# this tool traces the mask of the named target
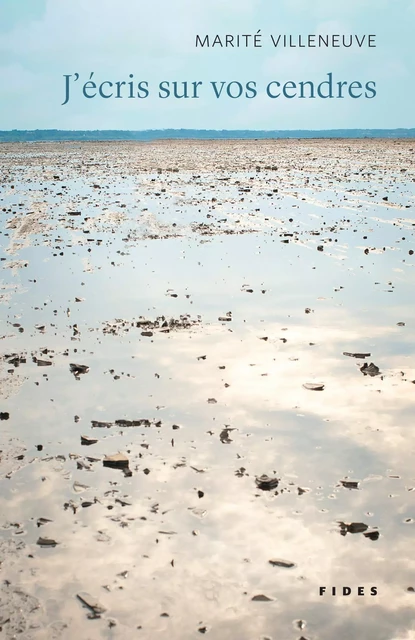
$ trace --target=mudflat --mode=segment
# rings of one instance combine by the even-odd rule
[[[415,391],[415,214],[415,140],[345,140],[191,141],[0,144],[1,189],[0,194],[0,628],[4,638],[162,638],[189,640],[205,634],[214,640],[396,638],[413,639],[415,479],[413,460]]]

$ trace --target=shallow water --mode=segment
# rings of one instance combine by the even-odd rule
[[[415,639],[412,544],[414,520],[413,422],[415,385],[414,231],[415,177],[412,141],[309,141],[10,144],[0,146],[2,227],[1,244],[0,410],[11,415],[1,422],[0,496],[0,540],[2,578],[0,616],[3,637],[46,638],[197,638],[205,634],[214,640],[371,638],[378,640]],[[103,466],[104,455],[127,454],[131,476]],[[107,609],[94,620],[76,596],[85,591]],[[169,329],[136,326],[141,317],[153,323],[161,316],[183,320]],[[264,474],[280,479],[274,491],[259,490],[254,479]],[[365,523],[365,532],[349,533],[339,523]],[[116,426],[120,420],[150,420],[149,426]],[[89,371],[76,377],[70,371],[70,363],[88,365]],[[333,585],[352,587],[350,596],[329,594]],[[40,536],[55,540],[57,546],[45,548],[35,544]],[[366,362],[380,368],[374,377],[359,370]],[[287,568],[268,563],[275,557],[295,565]],[[89,447],[81,444],[82,434],[99,440]],[[322,392],[303,388],[310,382],[324,385]],[[345,357],[344,353],[371,353],[367,358]],[[340,481],[358,480],[357,488],[346,488]],[[93,421],[113,423],[107,427],[93,427]],[[38,517],[52,520],[37,527]],[[53,362],[39,367],[36,359]]]

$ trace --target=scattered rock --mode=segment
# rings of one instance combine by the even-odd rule
[[[83,374],[85,374],[89,372],[89,366],[85,365],[73,364],[73,363],[69,365],[71,373],[73,373],[75,377],[77,377]]]
[[[36,522],[37,526],[38,527],[42,526],[48,523],[53,522],[52,520],[45,518],[42,517],[38,518]]]
[[[104,457],[103,464],[106,467],[114,468],[119,469],[125,469],[129,467],[129,461],[128,457],[121,453],[119,453],[112,455]]]
[[[372,356],[371,355],[370,353],[358,353],[360,352],[355,353],[347,352],[343,352],[344,357],[345,356],[362,359]]]
[[[145,418],[143,419],[129,420],[123,419],[119,419],[115,420],[115,425],[121,427],[134,427],[141,426],[148,427],[152,426],[161,427],[161,420],[155,421],[150,420]]]
[[[113,426],[113,424],[112,422],[108,422],[98,421],[92,420],[91,423],[92,427],[95,428],[109,428]]]
[[[53,539],[48,538],[44,537],[39,537],[36,544],[42,547],[54,547],[59,544],[58,542]]]
[[[345,536],[348,533],[354,534],[366,532],[369,527],[369,526],[363,523],[359,523],[355,522],[353,523],[347,524],[343,522],[339,522],[340,530],[341,535]]]
[[[233,428],[225,428],[221,431],[220,436],[220,441],[225,444],[228,444],[232,442],[232,440],[229,435],[230,432],[234,430]]]
[[[293,568],[296,566],[295,563],[288,561],[277,559],[270,559],[269,562],[272,566],[276,567],[287,568]]]
[[[268,475],[264,474],[259,477],[257,477],[255,481],[258,488],[264,491],[269,491],[274,489],[278,487],[279,481],[279,479],[274,477],[269,477]]]
[[[79,481],[75,481],[73,484],[73,489],[76,493],[80,493],[89,489],[89,486],[78,482]]]
[[[373,363],[369,363],[371,364],[364,363],[362,367],[360,367],[360,371],[365,375],[368,375],[372,377],[379,375],[380,371],[380,369]]]
[[[98,442],[98,439],[95,439],[88,436],[82,436],[81,434],[81,444],[83,445],[87,445],[87,446],[95,444]]]
[[[84,606],[89,609],[91,613],[93,618],[100,617],[100,615],[106,611],[106,608],[101,605],[98,601],[89,594],[85,592],[77,593],[77,598],[81,601]]]
[[[376,530],[371,531],[365,532],[364,531],[363,535],[373,541],[379,540],[378,539],[380,535],[380,532]]]
[[[48,360],[42,360],[37,358],[35,359],[34,359],[37,365],[37,366],[42,367],[50,366],[52,365],[52,361]]]
[[[345,480],[340,480],[341,484],[346,488],[351,489],[358,489],[359,483],[359,481]]]

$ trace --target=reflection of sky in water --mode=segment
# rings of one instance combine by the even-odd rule
[[[390,151],[391,170],[374,170],[366,181],[338,171],[305,184],[304,173],[244,172],[145,174],[126,168],[121,179],[106,177],[101,158],[82,179],[76,165],[63,167],[61,157],[51,157],[49,169],[11,167],[15,193],[3,187],[3,207],[43,212],[39,220],[51,226],[44,236],[10,229],[0,257],[29,262],[28,268],[2,270],[1,280],[21,287],[2,308],[2,353],[27,353],[27,360],[8,375],[2,363],[3,411],[10,411],[11,419],[2,423],[3,441],[12,436],[26,443],[28,465],[1,482],[2,523],[20,523],[31,559],[5,561],[4,575],[38,597],[57,637],[150,637],[197,638],[205,624],[214,639],[373,637],[386,640],[412,638],[413,600],[412,522],[415,517],[412,428],[415,386],[413,285],[412,226],[413,184],[399,176],[399,167]],[[151,319],[161,316],[201,315],[201,325],[144,338],[137,326],[110,336],[103,333],[103,323],[120,317],[130,322],[142,315]],[[318,586],[378,586],[379,596],[319,597]],[[132,477],[85,460],[120,450],[129,454]],[[109,609],[102,620],[89,621],[74,596],[79,590],[92,593]],[[162,427],[91,429],[91,421],[142,418],[162,419]],[[340,537],[338,522],[363,522],[382,533],[376,542],[356,533]],[[344,356],[343,352],[370,352],[382,375],[371,378],[358,371],[364,361]],[[280,480],[278,496],[256,490],[255,476],[275,471]],[[52,367],[37,367],[31,358],[45,348],[54,350]],[[40,534],[61,542],[55,549],[41,549],[33,544]],[[70,361],[91,366],[78,382],[69,372]],[[296,563],[293,569],[273,567],[267,561],[276,557]],[[99,443],[87,448],[79,443],[81,434],[97,436]],[[359,490],[346,490],[339,481],[345,478],[360,480]],[[54,161],[69,178],[53,185]],[[306,382],[324,382],[323,393],[303,389]],[[194,222],[210,224],[210,236],[191,229]],[[255,230],[239,236],[219,232],[220,228]],[[219,440],[224,424],[231,427],[229,445]],[[14,528],[3,528],[0,539],[19,538]],[[38,529],[34,523],[41,515],[54,521]],[[52,629],[33,632],[36,638],[52,637]],[[83,493],[73,491],[74,481],[90,486]],[[271,603],[251,601],[259,593],[272,598]],[[79,506],[76,514],[62,506],[71,500]],[[220,323],[217,319],[232,310],[232,322]],[[308,623],[301,631],[292,622],[301,619]],[[76,469],[80,459],[92,469]],[[69,220],[66,211],[83,211]],[[69,625],[58,633],[58,620]],[[118,622],[108,629],[107,616]],[[98,500],[86,509],[80,503]],[[9,379],[25,381],[12,387]]]

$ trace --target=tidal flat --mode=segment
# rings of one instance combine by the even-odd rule
[[[415,440],[415,140],[359,140],[312,140],[7,143],[0,145],[0,637],[40,640],[104,639],[241,640],[414,640]]]

